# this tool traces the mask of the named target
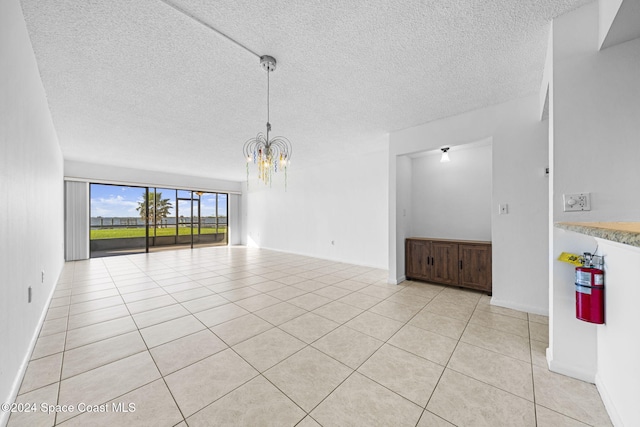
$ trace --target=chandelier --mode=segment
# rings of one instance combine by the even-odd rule
[[[281,170],[285,172],[285,190],[287,181],[287,167],[290,161],[292,150],[291,144],[287,138],[279,136],[275,137],[270,137],[271,127],[269,120],[269,74],[276,69],[276,60],[273,56],[264,55],[260,56],[256,52],[225,34],[194,14],[168,0],[159,0],[167,5],[217,34],[221,37],[259,58],[262,68],[267,71],[267,113],[266,134],[258,133],[256,137],[245,142],[243,151],[247,162],[247,184],[249,180],[249,162],[257,165],[259,179],[265,183],[271,186],[273,174]]]
[[[269,74],[275,70],[276,66],[276,60],[273,56],[264,55],[260,57],[260,63],[262,67],[267,73],[267,113],[266,134],[259,132],[256,137],[245,141],[243,150],[247,164],[247,184],[249,181],[249,164],[254,163],[257,167],[258,179],[266,185],[271,186],[273,175],[279,171],[283,171],[285,176],[285,190],[287,179],[287,167],[290,161],[292,150],[291,144],[287,138],[280,136],[270,137],[271,125],[269,121]]]

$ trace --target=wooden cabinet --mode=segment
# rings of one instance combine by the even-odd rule
[[[427,242],[419,240],[413,240],[411,241],[407,240],[407,247],[406,251],[408,255],[406,259],[406,269],[412,271],[416,277],[430,277],[430,265],[431,253],[430,251],[431,245]]]
[[[411,238],[406,240],[406,279],[414,279],[481,290],[491,294],[492,290],[491,253],[491,242],[449,240],[421,238]]]
[[[491,293],[492,278],[491,265],[491,245],[484,244],[459,244],[460,268],[459,285],[462,286],[481,290],[485,290]]]

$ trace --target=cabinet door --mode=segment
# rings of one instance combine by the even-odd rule
[[[432,241],[431,244],[432,258],[433,262],[431,266],[431,280],[438,283],[449,284],[458,284],[458,263],[459,253],[458,244],[445,242]]]
[[[486,291],[491,292],[492,275],[491,270],[491,245],[479,245],[459,244],[460,270],[460,285]]]
[[[427,280],[429,275],[429,266],[428,259],[430,255],[430,242],[426,241],[408,239],[406,242],[406,251],[405,255],[406,259],[406,272],[405,274],[407,278],[418,278]]]

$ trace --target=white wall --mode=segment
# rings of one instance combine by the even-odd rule
[[[242,183],[238,182],[207,178],[199,176],[190,176],[150,170],[144,170],[142,163],[140,169],[136,169],[105,165],[94,164],[68,160],[64,160],[64,175],[69,179],[78,179],[90,182],[97,182],[166,187],[170,188],[199,189],[209,191],[240,193],[242,189]]]
[[[403,186],[396,163],[398,157],[446,146],[456,146],[486,139],[492,139],[492,178],[491,239],[493,243],[493,304],[543,314],[548,313],[548,197],[548,182],[543,172],[547,164],[547,154],[548,122],[539,120],[540,110],[539,95],[533,94],[526,97],[436,121],[390,134],[390,166],[389,197],[390,203],[397,203]],[[404,249],[405,227],[397,218],[395,205],[390,210],[389,269],[390,281],[401,281],[404,275]],[[510,214],[498,216],[497,209],[498,203],[508,203]]]
[[[537,106],[531,101],[518,113],[522,115],[520,123],[505,123],[506,128],[497,133],[493,140],[493,186],[492,227],[493,255],[493,294],[492,303],[532,313],[549,315],[548,268],[549,178],[544,174],[548,163],[548,121],[538,121]],[[506,202],[510,212],[506,215],[498,215],[498,206]]]
[[[395,171],[396,185],[394,188],[389,188],[390,198],[390,223],[395,223],[397,227],[389,229],[389,241],[394,242],[398,241],[402,246],[402,250],[389,252],[389,257],[397,256],[397,265],[403,266],[395,275],[390,270],[388,282],[392,284],[396,284],[406,279],[404,266],[405,264],[405,257],[404,242],[406,238],[415,236],[413,229],[413,183],[412,158],[408,156],[391,156],[390,161],[390,169]],[[393,201],[390,197],[394,197]]]
[[[640,134],[640,81],[640,38],[598,51],[598,3],[592,3],[554,20],[554,54],[551,103],[552,125],[553,188],[552,205],[553,221],[637,221],[640,210],[640,200],[638,196],[640,145],[638,138]],[[594,382],[597,367],[596,348],[596,327],[575,319],[573,280],[573,269],[554,260],[563,251],[575,252],[594,251],[595,239],[554,229],[551,253],[552,293],[551,336],[548,358],[552,370]],[[562,194],[578,192],[591,192],[591,212],[562,212]]]
[[[599,16],[598,41],[598,46],[601,47],[605,41],[607,36],[624,0],[598,0],[599,11],[598,18]],[[631,1],[633,0],[626,0]]]
[[[426,237],[469,240],[491,240],[492,151],[490,142],[481,145],[471,144],[454,147],[449,151],[451,162],[440,163],[441,155],[440,150],[412,159],[412,231],[416,237]]]
[[[277,179],[270,188],[252,179],[246,192],[247,206],[246,228],[247,244],[261,247],[350,263],[383,268],[387,267],[388,215],[388,170],[386,149],[360,155],[344,154],[331,163],[302,170],[295,168],[295,164],[289,168],[286,192],[281,179]]]
[[[12,402],[18,387],[50,297],[63,265],[63,162],[34,55],[18,0],[0,1],[0,242],[0,402]],[[27,289],[30,285],[33,289],[33,302],[27,304]],[[8,412],[0,412],[0,426],[8,419]],[[45,274],[43,284],[40,275],[44,269]]]
[[[640,298],[640,248],[620,244],[596,238],[599,244],[599,253],[605,256],[605,318],[606,324],[597,326],[597,370],[596,383],[614,424],[622,426],[640,426],[640,407],[637,400],[640,395],[640,340],[629,337],[637,337],[640,329],[640,319],[637,314],[637,303]]]

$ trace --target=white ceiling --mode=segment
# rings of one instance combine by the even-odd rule
[[[590,0],[307,0],[169,0],[256,52],[275,56],[279,65],[271,77],[271,120],[274,135],[288,136],[294,147],[291,170],[329,161],[346,151],[372,150],[380,146],[386,133],[518,97],[540,89],[550,19],[586,3]],[[266,127],[266,74],[256,57],[158,0],[22,0],[22,5],[59,140],[66,159],[242,181],[246,176],[242,147],[244,142]]]

